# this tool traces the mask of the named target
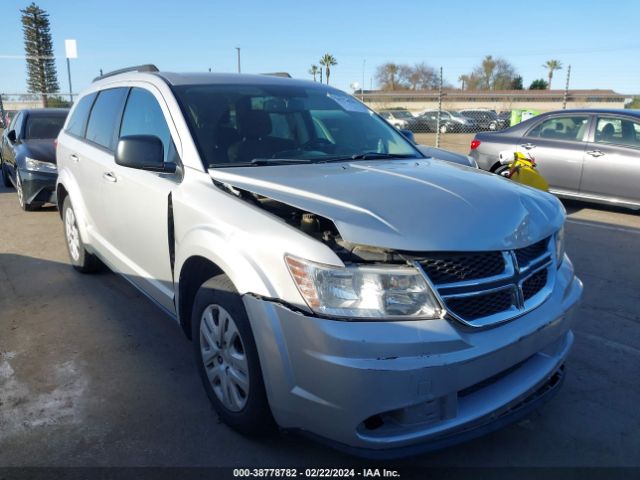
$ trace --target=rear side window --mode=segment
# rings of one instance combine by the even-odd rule
[[[83,137],[87,119],[92,105],[96,96],[95,92],[80,99],[71,116],[67,126],[66,131],[71,134],[79,137]]]
[[[558,116],[542,121],[526,134],[527,137],[536,137],[548,139],[571,141],[582,141],[586,132],[589,116],[570,116],[562,117]]]
[[[98,95],[91,112],[86,131],[86,139],[113,151],[116,145],[120,116],[128,88],[115,88],[101,91]]]

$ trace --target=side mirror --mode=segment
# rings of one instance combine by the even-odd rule
[[[8,139],[12,144],[16,142],[17,138],[17,136],[15,130],[11,130],[7,133],[7,137]]]
[[[410,141],[415,144],[416,144],[415,138],[413,132],[410,130],[406,129],[402,129],[398,131]]]
[[[158,137],[149,135],[133,135],[120,138],[117,145],[115,159],[116,163],[126,167],[157,172],[168,173],[174,173],[176,170],[176,164],[170,163],[164,163],[164,148],[162,142]]]

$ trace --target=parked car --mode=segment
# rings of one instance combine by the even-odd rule
[[[478,121],[473,118],[466,117],[456,112],[442,110],[440,114],[440,129],[441,133],[454,132],[474,132],[479,130],[480,128]],[[421,113],[417,118],[421,120],[423,125],[429,126],[427,127],[432,129],[427,131],[434,131],[438,130],[435,126],[438,118],[438,110],[432,110]],[[407,128],[412,129],[411,123]]]
[[[54,141],[63,125],[69,110],[56,108],[45,108],[23,110],[14,116],[8,128],[3,132],[0,151],[0,167],[5,187],[15,186],[21,208],[28,211],[38,209],[45,203],[56,203],[55,190],[55,185],[57,173]]]
[[[528,152],[533,156],[540,172],[549,183],[552,192],[562,197],[640,208],[640,116],[640,112],[635,110],[597,109],[579,109],[554,111],[539,115],[500,132],[477,134],[471,144],[470,155],[475,158],[480,168],[490,171],[500,173],[501,168],[498,161],[499,152],[505,150]]]
[[[164,73],[150,67],[99,78],[80,96],[58,138],[58,197],[71,264],[82,273],[96,270],[102,262],[124,276],[176,320],[193,343],[195,359],[205,391],[224,423],[248,435],[278,427],[305,432],[353,454],[393,458],[475,437],[523,416],[559,389],[573,338],[570,325],[582,288],[564,251],[564,211],[556,198],[476,169],[424,157],[410,141],[351,95],[319,83],[268,76]]]
[[[409,119],[405,128],[413,133],[429,133],[438,131],[438,125],[437,116],[428,112],[426,113],[420,114],[413,119]],[[441,117],[439,128],[441,133],[445,133],[449,131],[454,131],[455,128],[453,124]]]
[[[512,125],[511,124],[511,120],[512,112],[510,111],[499,111],[501,112],[497,112],[498,122],[499,120],[499,126],[498,130],[501,130],[507,128]]]
[[[458,112],[465,117],[474,119],[477,123],[478,129],[480,131],[493,131],[502,128],[496,112],[485,109],[466,109]]]
[[[379,112],[380,116],[389,122],[390,124],[399,129],[403,129],[407,128],[409,122],[414,120],[414,116],[407,110],[383,110]]]

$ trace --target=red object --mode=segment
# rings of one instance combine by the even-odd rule
[[[57,148],[58,140],[56,139],[58,138],[54,139],[53,144],[54,144],[54,148]]]
[[[470,146],[471,150],[473,150],[477,149],[481,142],[479,140],[475,139],[474,138],[471,142]]]

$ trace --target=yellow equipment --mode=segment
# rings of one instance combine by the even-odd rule
[[[502,175],[518,183],[545,191],[549,191],[549,185],[542,175],[537,171],[536,166],[535,159],[520,152],[500,152],[500,163],[504,165],[508,165],[509,169],[502,172]]]

